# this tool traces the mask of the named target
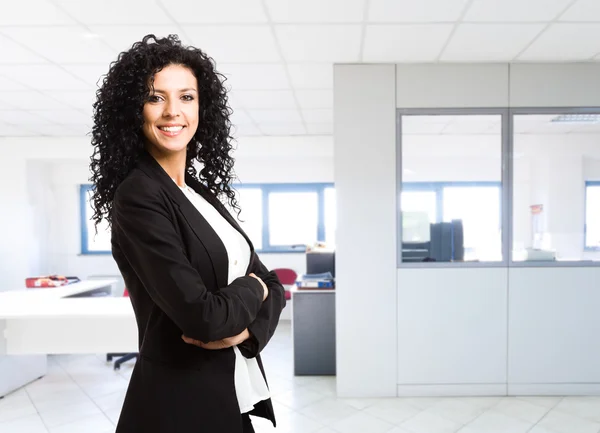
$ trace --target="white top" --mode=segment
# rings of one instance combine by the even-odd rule
[[[191,202],[212,227],[220,238],[226,248],[229,259],[228,274],[228,285],[237,278],[245,275],[250,261],[250,246],[244,237],[219,213],[217,209],[187,185],[180,188]],[[270,394],[257,362],[254,358],[248,359],[243,356],[238,348],[234,346],[234,352],[236,356],[234,379],[236,393],[241,413],[245,413],[251,411],[256,403],[269,398]]]

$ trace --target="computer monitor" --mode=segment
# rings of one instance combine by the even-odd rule
[[[323,273],[330,272],[335,279],[335,252],[306,252],[306,274],[318,274]]]

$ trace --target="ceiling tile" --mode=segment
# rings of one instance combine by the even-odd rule
[[[457,29],[441,57],[441,61],[510,61],[528,45],[544,28],[544,24],[462,24]]]
[[[80,26],[50,27],[43,27],[7,27],[2,29],[2,33],[17,41],[50,61],[59,63],[63,62],[86,63],[111,62],[115,57],[115,53],[104,44],[99,37],[90,34],[87,30]]]
[[[101,83],[103,76],[107,74],[109,70],[109,63],[102,63],[98,64],[62,64],[63,68],[71,74],[88,84],[90,89],[97,89]]]
[[[519,60],[556,60],[561,61],[590,59],[600,52],[600,24],[565,24],[561,23],[550,26],[519,58]]]
[[[70,108],[63,104],[39,92],[31,90],[32,91],[25,90],[17,92],[0,92],[0,99],[7,104],[24,110],[28,109],[37,110],[44,110],[61,109]]]
[[[68,125],[68,129],[76,134],[76,136],[87,137],[85,138],[90,138],[90,136],[91,130],[89,126],[85,125]]]
[[[56,65],[37,65],[33,66],[21,65],[0,65],[0,74],[24,85],[41,90],[82,90],[91,88],[88,84],[76,78]]]
[[[26,1],[12,1],[3,7],[3,12],[0,16],[0,26],[45,25],[69,25],[76,24],[71,18],[57,7],[49,0],[30,0]]]
[[[235,63],[261,63],[276,62],[281,61],[270,26],[264,25],[212,26],[183,25],[183,29],[193,42],[193,45],[201,49],[218,62]]]
[[[553,21],[573,0],[529,0],[525,1],[521,0],[474,0],[466,14],[463,21],[489,21],[493,22],[532,21]]]
[[[47,61],[43,57],[20,45],[7,37],[0,35],[0,53],[3,53],[0,57],[0,64],[29,63],[42,63]]]
[[[290,87],[283,64],[217,64],[217,70],[223,74],[227,79],[225,83],[226,87],[232,89],[236,92],[240,90],[270,90],[289,89]]]
[[[296,102],[292,91],[288,90],[262,91],[256,91],[244,90],[236,92],[236,97],[244,108],[251,109],[296,109]]]
[[[368,22],[404,23],[409,22],[452,22],[458,20],[468,0],[371,0],[369,5]]]
[[[25,90],[27,87],[10,79],[2,76],[1,71],[0,73],[0,92],[5,91],[18,91]]]
[[[35,133],[36,135],[54,137],[68,137],[83,136],[88,132],[81,132],[84,127],[74,128],[73,126],[57,125],[27,125],[27,129]]]
[[[0,122],[0,137],[12,137],[31,136],[35,136],[35,133],[23,127],[19,126],[10,125]]]
[[[296,90],[295,93],[299,104],[302,109],[307,109],[333,108],[333,92],[330,90]]]
[[[237,23],[266,23],[267,19],[260,0],[160,0],[168,10],[170,15],[176,20],[181,23],[226,23],[230,24]]]
[[[362,29],[362,25],[276,25],[275,30],[286,62],[357,62],[359,58],[360,44]]]
[[[135,42],[142,41],[145,35],[153,34],[158,38],[164,38],[171,34],[178,35],[181,42],[185,45],[190,45],[192,41],[183,37],[181,30],[175,25],[132,25],[102,26],[98,25],[89,27],[92,32],[101,40],[107,44],[117,53],[129,50]]]
[[[241,110],[237,109],[239,110],[234,111],[232,115],[231,116],[231,121],[232,125],[236,126],[247,125],[254,125],[254,123],[245,110]]]
[[[330,63],[324,63],[320,64],[288,64],[288,69],[292,85],[296,89],[333,89],[333,65]]]
[[[172,21],[155,2],[144,0],[102,0],[102,4],[95,4],[89,1],[75,0],[54,0],[57,4],[70,14],[73,18],[86,25],[101,24],[170,24]]]
[[[571,6],[565,13],[565,14],[561,16],[561,20],[570,21],[600,21],[600,2],[597,0],[579,0]]]
[[[262,135],[261,131],[255,126],[251,124],[245,125],[234,125],[232,128],[231,135],[234,137],[251,136],[255,136]]]
[[[363,61],[370,62],[426,62],[435,61],[441,51],[453,28],[453,24],[418,25],[368,25],[366,29],[363,57]]]
[[[52,122],[23,110],[0,110],[0,122],[9,123],[7,124],[23,126],[35,124],[51,124]]]
[[[92,125],[92,118],[77,110],[72,110],[29,110],[30,113],[48,121],[60,125]]]
[[[359,23],[363,21],[364,9],[365,0],[329,0],[324,2],[320,0],[266,0],[265,2],[268,8],[270,15],[272,21],[276,23],[312,23],[321,22],[332,23],[337,22],[350,23],[352,22]]]
[[[333,124],[331,123],[320,123],[316,124],[307,124],[307,129],[309,134],[314,135],[332,135],[334,131],[333,130]]]
[[[267,123],[265,124],[260,124],[259,127],[262,132],[266,135],[271,136],[275,136],[306,135],[306,129],[302,123],[276,124],[271,124]]]
[[[96,99],[95,91],[91,90],[86,91],[46,91],[43,93],[47,96],[73,108],[80,109],[87,109],[91,108]]]
[[[302,110],[302,114],[303,118],[306,123],[333,123],[333,109],[313,109],[311,110]]]
[[[300,117],[298,110],[258,110],[248,110],[248,114],[255,122],[259,124],[266,123],[288,123],[286,124],[295,123],[301,123],[302,119]]]

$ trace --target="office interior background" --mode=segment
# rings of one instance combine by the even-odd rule
[[[0,16],[0,248],[1,292],[24,288],[25,277],[51,274],[74,275],[84,280],[119,278],[106,230],[93,235],[88,205],[91,113],[98,81],[118,54],[146,34],[178,34],[184,43],[200,47],[213,57],[231,89],[238,186],[246,228],[268,268],[292,268],[300,275],[307,273],[304,246],[323,241],[335,249],[335,376],[294,376],[293,371],[293,321],[289,310],[265,358],[281,432],[512,432],[557,433],[600,432],[600,291],[600,3],[596,0],[230,0],[217,2],[188,0],[122,1],[29,0],[7,4]],[[7,395],[0,403],[0,432],[113,432],[132,365],[115,373],[100,355],[50,355],[47,376]],[[273,431],[259,420],[257,431]]]

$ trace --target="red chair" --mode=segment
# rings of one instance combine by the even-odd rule
[[[295,285],[297,278],[297,274],[294,270],[287,268],[277,268],[273,270],[276,274],[282,285],[287,286],[291,286]],[[291,292],[288,288],[285,291],[285,299],[290,301],[291,297]]]
[[[119,370],[122,364],[127,361],[133,359],[137,359],[139,353],[108,353],[106,357],[107,361],[111,362],[114,356],[119,358],[114,362],[114,370]],[[129,297],[129,294],[127,288],[124,289],[123,297]]]

